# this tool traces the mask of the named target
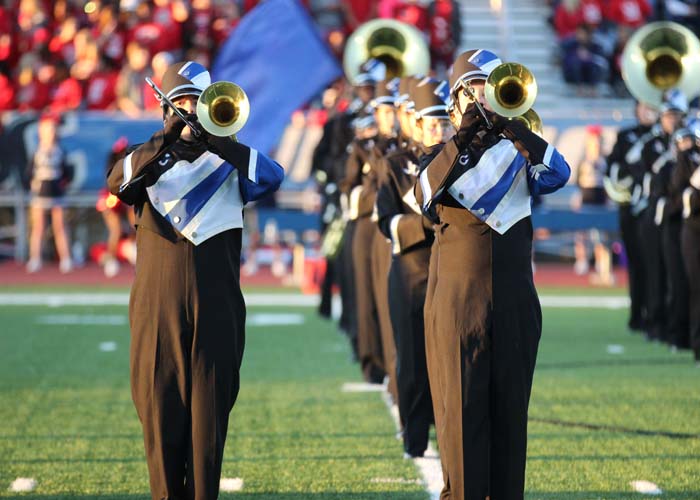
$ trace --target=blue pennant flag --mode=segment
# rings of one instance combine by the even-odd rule
[[[337,61],[321,39],[311,19],[298,0],[265,0],[243,18],[220,49],[212,68],[213,81],[230,81],[240,85],[249,97],[251,108],[249,120],[245,126],[237,135],[240,141],[263,152],[270,152],[277,144],[293,112],[307,102],[328,84],[343,74]]]

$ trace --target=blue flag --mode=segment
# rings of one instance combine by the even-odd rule
[[[212,68],[212,81],[231,81],[241,86],[250,99],[251,110],[248,122],[237,135],[242,142],[263,152],[268,152],[275,147],[293,112],[308,101],[327,85],[342,74],[339,64],[321,39],[310,17],[297,0],[265,0],[243,18],[220,49]]]

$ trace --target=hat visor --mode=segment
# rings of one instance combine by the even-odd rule
[[[167,96],[171,101],[183,96],[193,96],[198,97],[202,94],[203,90],[199,87],[191,86],[182,86],[184,87],[179,87],[170,91]]]

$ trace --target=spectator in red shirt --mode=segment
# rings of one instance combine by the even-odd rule
[[[115,64],[120,65],[123,63],[126,43],[126,36],[122,29],[120,28],[116,10],[114,6],[107,4],[100,9],[94,25],[91,32],[92,36],[96,41],[100,51],[103,55],[111,59]]]
[[[111,59],[102,54],[100,62],[97,69],[87,83],[85,90],[84,97],[87,110],[107,110],[116,108],[116,88],[119,72]]]
[[[212,6],[211,0],[192,0],[192,9],[188,18],[186,26],[186,30],[188,34],[184,41],[186,50],[193,48],[211,51],[214,49],[214,41],[212,35],[212,25],[214,18],[214,10]]]
[[[430,4],[429,11],[429,28],[430,42],[431,62],[433,67],[439,70],[440,74],[444,74],[447,68],[451,65],[455,58],[455,52],[459,44],[461,33],[461,29],[459,11],[459,5],[453,0],[435,0]]]
[[[582,23],[582,17],[579,9],[578,0],[564,0],[556,6],[554,14],[554,27],[558,37],[561,40],[573,36],[577,27]]]
[[[16,16],[10,8],[0,4],[0,68],[4,67],[5,69],[10,70],[16,62],[17,56],[18,55],[16,37],[14,32]]]
[[[368,21],[377,17],[378,15],[377,2],[374,0],[347,0],[352,14],[351,20],[354,24],[350,28],[354,30],[358,25]]]
[[[75,52],[74,39],[77,33],[78,29],[77,19],[73,17],[68,17],[58,26],[54,35],[49,42],[48,48],[54,59],[60,59],[71,65],[75,60]]]
[[[91,36],[87,28],[79,31],[74,40],[75,52],[75,61],[72,65],[71,70],[72,75],[82,82],[86,82],[98,68],[100,57],[100,51],[95,40]]]
[[[215,14],[215,19],[212,25],[212,33],[214,40],[215,51],[219,48],[228,37],[231,32],[237,25],[240,20],[241,14],[238,6],[233,2],[224,2],[217,5],[214,10]]]
[[[15,90],[12,81],[6,71],[0,69],[0,112],[7,111],[14,109],[15,103]]]
[[[378,9],[381,17],[388,18],[392,18],[414,26],[422,32],[427,34],[429,21],[428,9],[428,5],[416,0],[380,0]]]
[[[38,0],[21,0],[17,20],[17,24],[19,28],[17,44],[18,54],[25,54],[29,52],[40,50],[48,45],[51,32],[49,18],[43,4]]]
[[[636,28],[646,23],[647,19],[651,16],[652,10],[647,0],[610,0],[607,9],[607,18],[619,25]]]
[[[188,8],[182,0],[153,0],[154,5],[151,14],[151,22],[163,28],[163,34],[156,45],[151,48],[151,55],[164,51],[172,52],[176,57],[180,57],[182,53],[183,36],[182,35],[182,26],[187,20],[189,13]]]
[[[594,30],[598,28],[603,20],[603,9],[599,0],[564,0],[555,8],[554,21],[555,29],[560,40],[566,38],[573,36],[578,26],[583,24]]]
[[[78,81],[70,75],[70,71],[68,65],[63,61],[58,61],[55,66],[54,84],[51,95],[50,111],[58,113],[78,109],[82,103],[82,88]]]
[[[32,57],[29,58],[25,57],[17,79],[15,102],[19,111],[42,110],[50,103],[50,84],[54,74],[54,70],[53,66],[39,62],[34,62]],[[34,69],[35,64],[38,69]]]

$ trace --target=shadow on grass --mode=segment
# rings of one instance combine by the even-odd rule
[[[340,438],[371,438],[375,437],[382,438],[389,436],[393,436],[395,432],[329,432],[325,433],[311,432],[234,432],[232,438],[259,438],[271,439],[294,438],[317,439]],[[43,440],[47,441],[62,440],[135,440],[142,441],[144,435],[140,434],[108,434],[26,434],[22,435],[0,434],[0,441],[7,440]]]
[[[646,496],[638,492],[628,491],[621,492],[617,491],[608,492],[606,491],[562,491],[558,492],[526,492],[525,499],[528,500],[624,500],[631,499],[638,500]],[[669,491],[664,490],[661,497],[665,500],[697,500],[699,491],[689,492]]]
[[[307,461],[311,462],[352,461],[381,461],[392,460],[403,461],[402,455],[392,452],[387,452],[383,454],[374,454],[324,455],[316,455],[287,457],[278,455],[271,455],[250,457],[240,456],[227,457],[225,460],[229,463],[238,462],[260,462],[277,461],[284,459],[299,462]],[[11,463],[15,465],[62,463],[77,464],[120,463],[145,462],[144,457],[127,457],[79,458],[45,458],[11,459],[6,460],[0,459],[0,464],[5,463]]]
[[[315,500],[420,500],[427,498],[427,493],[419,492],[412,492],[381,491],[377,492],[347,493],[343,492],[297,493],[247,493],[243,492],[231,493],[223,493],[219,495],[219,499],[246,500],[302,500],[306,499]],[[59,495],[18,494],[13,496],[4,496],[0,497],[17,500],[137,500],[150,500],[150,495],[146,494],[136,495],[132,494],[114,495],[73,495],[69,494]]]
[[[652,366],[675,365],[689,365],[691,362],[689,357],[680,357],[678,358],[658,358],[636,359],[617,359],[589,360],[547,363],[548,362],[537,363],[536,370],[559,370],[606,367],[633,366],[643,366],[647,367]]]
[[[410,493],[406,492],[385,491],[385,492],[347,493],[332,492],[310,493],[243,493],[221,494],[220,499],[267,500],[301,500],[305,499],[320,500],[414,500],[426,498],[426,494],[421,492]],[[589,500],[593,499],[614,500],[639,500],[640,493],[629,491],[559,491],[557,492],[526,492],[525,500]],[[1,497],[17,500],[86,500],[90,499],[101,500],[148,500],[150,496],[146,494],[138,495],[129,494],[119,495],[45,495],[24,494]],[[667,500],[696,500],[700,491],[688,492],[664,491],[663,498]]]
[[[686,433],[663,430],[655,430],[634,428],[630,428],[621,426],[571,421],[566,421],[557,419],[530,417],[528,421],[533,422],[573,428],[579,428],[596,431],[614,432],[644,436],[653,436],[664,437],[674,439],[700,439],[700,433]]]

